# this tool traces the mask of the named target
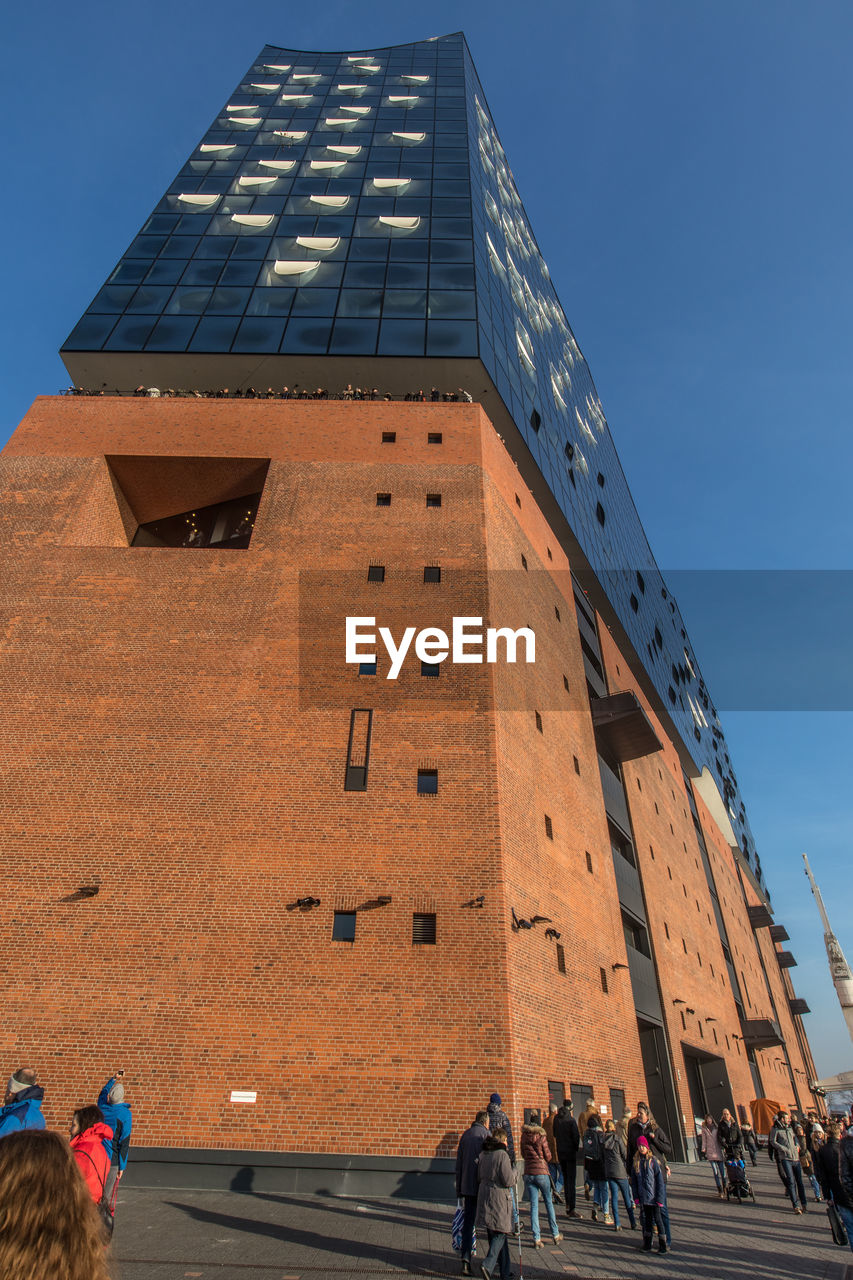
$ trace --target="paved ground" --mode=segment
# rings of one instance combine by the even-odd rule
[[[119,1280],[318,1280],[322,1277],[456,1276],[460,1265],[449,1241],[452,1206],[396,1200],[360,1200],[318,1196],[128,1189],[119,1196],[113,1249]],[[772,1166],[762,1158],[757,1169],[749,1170],[758,1204],[731,1205],[716,1199],[708,1165],[675,1167],[669,1190],[674,1252],[665,1256],[641,1254],[639,1232],[617,1232],[589,1220],[568,1222],[557,1209],[565,1242],[533,1253],[529,1229],[523,1232],[523,1280],[541,1280],[558,1275],[579,1280],[632,1280],[662,1273],[679,1280],[853,1280],[853,1254],[832,1244],[824,1208],[812,1202],[805,1217],[794,1216]],[[513,1273],[518,1274],[518,1254],[513,1250]],[[529,1211],[524,1207],[523,1222],[529,1225]]]

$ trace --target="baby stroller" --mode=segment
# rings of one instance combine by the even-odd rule
[[[745,1170],[744,1160],[738,1158],[730,1158],[725,1161],[726,1175],[726,1197],[729,1202],[734,1197],[741,1203],[748,1198],[755,1204],[755,1196]]]

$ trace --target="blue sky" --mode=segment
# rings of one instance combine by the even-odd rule
[[[2,51],[7,195],[1,212],[7,327],[2,348],[0,442],[10,433],[36,394],[54,392],[67,383],[57,349],[260,46],[269,41],[310,49],[363,49],[464,29],[535,233],[594,378],[650,541],[663,571],[680,570],[677,595],[710,688],[715,692],[778,917],[791,933],[795,985],[814,1010],[807,1025],[821,1074],[850,1068],[853,1050],[829,981],[818,917],[802,873],[801,852],[808,851],[847,955],[853,960],[853,931],[842,908],[853,833],[849,807],[851,681],[844,623],[851,613],[850,574],[774,575],[772,592],[752,592],[742,575],[715,574],[711,604],[702,601],[696,570],[851,570],[850,482],[853,469],[851,326],[853,261],[849,151],[853,111],[849,80],[853,8],[835,0],[808,7],[788,0],[526,0],[440,0],[418,10],[384,0],[288,6],[263,0],[240,6],[218,0],[153,0],[145,6],[48,3],[16,9],[6,19]],[[846,592],[843,609],[828,607],[838,589]]]

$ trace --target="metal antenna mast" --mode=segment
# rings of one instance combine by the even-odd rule
[[[823,900],[810,868],[807,856],[803,854],[805,869],[824,926],[824,939],[833,983],[852,1039],[853,1039],[853,974],[838,941],[831,928]]]

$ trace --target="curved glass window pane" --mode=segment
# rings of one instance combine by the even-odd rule
[[[404,319],[403,320],[383,321],[380,330],[378,348],[378,355],[424,355],[425,325],[423,321]]]
[[[291,318],[287,324],[280,350],[284,352],[311,353],[324,354],[327,348],[332,324],[331,320]]]
[[[63,346],[63,350],[94,350],[99,349],[110,333],[116,321],[116,315],[86,315],[80,320]]]
[[[200,320],[189,346],[189,351],[218,352],[228,351],[239,323],[239,318],[223,317],[205,317]]]
[[[232,345],[232,351],[261,352],[270,352],[277,351],[284,331],[284,321],[279,319],[246,318],[242,322]]]
[[[176,351],[185,349],[192,335],[198,320],[194,317],[162,317],[157,323],[146,344],[146,350]]]
[[[477,355],[477,322],[471,321],[431,320],[428,325],[427,348],[427,355],[460,355],[473,356]]]
[[[155,323],[154,317],[136,316],[129,316],[125,315],[117,323],[105,345],[105,350],[141,350]]]

